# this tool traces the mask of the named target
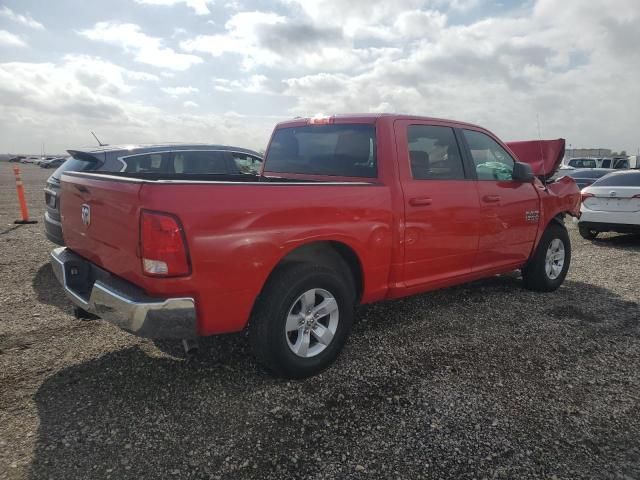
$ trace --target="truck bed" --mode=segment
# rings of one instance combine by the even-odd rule
[[[203,335],[236,331],[243,327],[254,300],[272,269],[288,252],[311,240],[329,240],[344,244],[358,253],[367,282],[364,301],[382,298],[387,288],[392,248],[392,201],[389,187],[378,183],[364,182],[320,181],[262,177],[250,175],[229,176],[217,175],[194,176],[120,173],[66,173],[62,178],[61,210],[64,220],[65,244],[75,253],[107,271],[140,287],[150,296],[188,296],[197,299],[199,333]],[[179,218],[184,231],[192,268],[190,276],[176,278],[155,278],[144,275],[141,267],[139,225],[141,210],[165,212]],[[91,219],[88,225],[83,222],[82,207],[89,206]],[[205,317],[204,312],[216,312],[215,318]]]

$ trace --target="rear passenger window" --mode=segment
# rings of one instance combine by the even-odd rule
[[[438,126],[410,125],[407,132],[411,169],[413,178],[417,180],[456,180],[465,178],[461,154],[452,128]]]
[[[469,130],[464,130],[464,134],[468,144],[474,162],[478,180],[511,181],[513,169],[515,163],[512,157],[497,142],[487,135],[480,132]]]
[[[173,165],[174,173],[193,174],[219,174],[238,173],[236,172],[230,172],[227,165],[224,152],[218,151],[186,151],[184,152],[176,152],[173,161]]]
[[[231,152],[231,155],[237,169],[240,173],[251,174],[257,174],[260,170],[262,163],[261,159],[254,156],[242,153],[236,152]]]
[[[162,166],[162,161],[163,153],[150,153],[152,154],[133,155],[135,156],[126,157],[122,159],[126,165],[125,172],[146,172],[159,173],[163,171]]]

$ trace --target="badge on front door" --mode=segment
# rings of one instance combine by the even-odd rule
[[[539,218],[539,211],[537,210],[533,210],[531,211],[526,211],[525,213],[525,217],[527,222],[538,222]]]

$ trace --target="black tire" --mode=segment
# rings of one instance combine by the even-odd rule
[[[557,222],[553,221],[546,229],[533,256],[522,270],[522,274],[525,287],[533,291],[548,292],[554,291],[560,287],[566,276],[570,265],[571,255],[571,246],[569,236],[565,227]],[[564,249],[564,262],[561,270],[558,276],[553,278],[547,273],[546,266],[546,258],[547,252],[552,242],[557,239],[562,242]]]
[[[578,229],[581,236],[583,238],[587,240],[592,240],[596,238],[600,232],[596,230],[592,229],[589,228],[583,225],[578,224]]]
[[[287,378],[303,378],[317,374],[333,363],[345,344],[352,327],[355,297],[352,280],[325,266],[309,263],[289,263],[280,268],[272,275],[256,303],[249,326],[249,337],[253,352],[259,362],[276,375]],[[335,299],[338,306],[339,319],[335,333],[325,349],[313,357],[304,358],[295,354],[289,346],[286,331],[286,322],[289,312],[301,295],[311,289],[322,289],[330,293]]]

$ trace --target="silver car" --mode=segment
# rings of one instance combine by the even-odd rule
[[[46,235],[49,240],[59,245],[64,245],[59,207],[60,197],[60,177],[64,171],[101,171],[146,173],[150,175],[172,173],[188,175],[256,175],[260,170],[263,159],[259,153],[245,148],[221,145],[205,144],[174,144],[102,146],[98,148],[83,150],[68,150],[69,156],[63,164],[48,178],[45,190],[46,211],[44,221]]]

